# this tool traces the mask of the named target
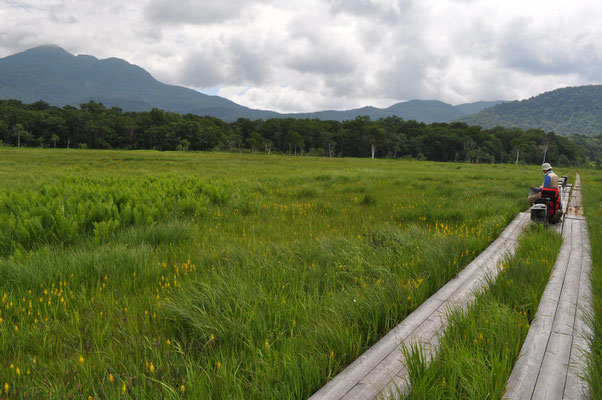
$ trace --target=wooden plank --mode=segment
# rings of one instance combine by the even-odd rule
[[[534,319],[521,349],[521,353],[512,370],[506,386],[506,392],[503,398],[520,400],[530,398],[534,390],[537,380],[542,361],[544,357],[549,337],[550,330],[543,326],[541,319]]]
[[[572,335],[576,316],[578,295],[579,295],[579,285],[581,281],[581,250],[577,251],[571,251],[571,256],[563,286],[559,299],[556,315],[552,329],[555,332]]]
[[[572,335],[567,335],[556,333],[552,333],[549,340],[539,374],[534,392],[531,398],[544,400],[553,399],[561,399],[563,396],[568,370],[568,362],[570,355],[570,350],[572,343]]]
[[[552,273],[541,299],[527,336],[521,349],[521,353],[511,373],[506,387],[507,391],[503,398],[512,399],[526,399],[531,397],[537,383],[539,374],[553,326],[558,306],[558,300],[560,296],[570,260],[570,241],[572,229],[571,222],[566,226],[563,233],[565,239],[562,245]]]
[[[346,395],[343,399],[347,400],[368,398],[373,399],[390,394],[405,393],[409,392],[409,375],[404,357],[399,348],[398,351],[392,354],[380,364],[364,379]],[[405,341],[407,346],[411,343],[416,344],[421,348],[425,359],[429,362],[435,355],[439,347],[439,340],[436,326],[442,327],[448,321],[435,321],[431,320],[432,326],[421,331],[417,330],[412,336]]]
[[[565,387],[564,396],[567,399],[583,399],[588,398],[589,388],[587,382],[581,377],[585,376],[586,366],[586,356],[590,351],[589,345],[591,341],[577,330],[574,334],[570,352],[569,365],[567,373],[567,379]]]
[[[584,219],[569,217],[564,220],[563,244],[550,281],[547,286],[538,309],[535,320],[531,327],[521,353],[526,353],[517,361],[507,385],[508,392],[504,398],[526,398],[543,399],[564,397],[570,399],[587,397],[587,384],[582,379],[584,364],[583,354],[588,351],[588,346],[592,333],[584,319],[584,313],[591,312],[591,285],[590,280],[591,260],[587,230]],[[580,205],[581,197],[579,189],[580,179],[578,175],[569,205]],[[555,303],[557,303],[548,340],[545,346],[545,351],[542,356],[542,347]],[[537,371],[537,378],[533,387],[533,371]],[[537,363],[539,355],[542,359],[538,369]],[[563,275],[561,291],[557,291]]]
[[[413,331],[425,321],[441,305],[442,301],[435,298],[431,297],[406,318],[402,323],[397,326],[369,349],[332,380],[313,395],[311,399],[336,399],[341,398],[365,377],[380,363],[384,360],[392,353],[396,353],[400,342],[411,335]]]
[[[576,312],[573,334],[573,342],[571,348],[567,378],[564,394],[565,399],[584,399],[589,398],[589,388],[587,382],[582,378],[585,374],[586,362],[586,354],[590,352],[590,345],[593,335],[592,327],[586,323],[587,316],[592,314],[592,301],[591,282],[590,278],[591,268],[591,252],[587,226],[583,217],[577,217],[574,222],[579,234],[575,235],[575,239],[573,243],[574,249],[577,249],[576,253],[580,252],[581,270],[580,276],[579,291],[577,299]],[[572,205],[581,205],[581,195],[579,189],[572,200]]]
[[[566,245],[561,250],[557,259],[554,270],[541,298],[534,320],[540,322],[546,331],[551,332],[553,322],[558,306],[558,302],[569,263],[570,257],[570,251]]]
[[[591,251],[589,247],[589,240],[586,223],[581,222],[581,235],[583,244],[582,264],[576,317],[574,331],[574,337],[572,345],[567,378],[567,383],[565,389],[565,398],[570,399],[584,399],[589,397],[589,388],[587,383],[582,378],[585,374],[586,364],[584,356],[590,352],[590,344],[593,337],[593,331],[591,326],[586,323],[586,317],[592,313],[592,296],[590,275],[591,271]]]
[[[401,352],[398,350],[393,352],[369,374],[356,384],[342,399],[346,400],[359,399],[374,399],[382,391],[386,388],[388,383],[396,376],[400,375],[403,371],[404,367],[403,360],[401,356]]]

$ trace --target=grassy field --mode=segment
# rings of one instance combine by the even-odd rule
[[[591,398],[602,398],[602,248],[599,243],[602,243],[602,171],[581,171],[582,192],[584,211],[587,220],[590,238],[592,254],[592,279],[594,312],[590,321],[590,325],[593,329],[594,337],[591,350],[591,357],[589,361],[588,379],[591,389]]]
[[[526,208],[526,187],[543,179],[537,167],[452,164],[388,160],[344,159],[203,153],[0,149],[0,354],[0,384],[6,397],[103,398],[135,397],[254,398],[306,398],[405,317],[481,252],[519,211]]]

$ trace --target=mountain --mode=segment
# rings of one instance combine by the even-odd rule
[[[130,111],[147,111],[155,107],[184,114],[189,113],[214,116],[226,120],[234,120],[239,117],[258,118],[267,118],[275,116],[275,112],[255,110],[239,105],[224,98],[206,95],[184,87],[163,84],[155,79],[145,70],[120,59],[114,58],[100,60],[92,56],[86,55],[75,56],[56,46],[42,46],[0,59],[0,99],[15,99],[30,103],[41,99],[55,106],[71,105],[78,106],[91,100],[103,103],[107,106],[115,106]]]
[[[485,109],[475,114],[462,117],[459,121],[488,128],[496,126],[515,127],[526,129],[541,129],[547,132],[552,131],[558,134],[566,135],[576,133],[592,136],[602,132],[602,85],[586,85],[588,86],[569,87],[553,90],[525,100],[508,102]]]
[[[303,118],[316,118],[324,120],[336,120],[340,121],[353,119],[361,115],[368,115],[373,120],[390,116],[397,116],[405,120],[414,120],[427,123],[440,122],[450,122],[467,115],[501,103],[503,101],[494,101],[463,104],[454,106],[440,101],[430,100],[411,100],[409,101],[397,103],[387,108],[366,107],[344,111],[336,111],[332,110],[309,113],[285,114],[286,117]]]
[[[182,114],[189,113],[214,116],[227,121],[233,121],[240,117],[252,119],[283,118],[314,118],[326,120],[349,120],[361,115],[369,115],[373,120],[393,115],[409,120],[415,120],[428,123],[435,122],[449,122],[501,102],[480,102],[454,106],[439,101],[425,100],[414,100],[398,103],[386,108],[365,107],[346,111],[322,111],[310,113],[282,114],[271,111],[250,109],[218,96],[210,96],[191,89],[161,83],[143,69],[118,58],[99,59],[88,55],[73,55],[58,46],[41,46],[0,59],[0,99],[15,99],[28,103],[43,100],[55,106],[78,106],[91,100],[102,103],[109,107],[116,106],[128,111],[148,111],[155,107]]]

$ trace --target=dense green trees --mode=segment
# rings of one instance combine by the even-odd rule
[[[102,104],[91,101],[81,105],[79,109],[69,106],[58,108],[41,101],[28,105],[14,100],[0,101],[0,141],[5,144],[18,146],[143,149],[206,151],[210,150],[266,152],[276,152],[293,155],[306,154],[331,157],[340,156],[393,158],[410,157],[440,161],[483,163],[519,163],[538,164],[546,161],[555,164],[582,165],[589,162],[600,162],[602,151],[602,135],[591,137],[580,135],[565,137],[535,129],[526,130],[498,127],[487,130],[461,122],[427,124],[414,121],[406,121],[398,117],[388,117],[373,121],[366,115],[342,122],[292,118],[259,120],[241,118],[231,124],[213,117],[202,117],[192,114],[180,115],[155,108],[149,112],[125,112],[117,107],[107,108]]]
[[[568,87],[546,92],[532,98],[520,101],[505,102],[483,110],[477,113],[461,117],[460,121],[473,125],[477,125],[487,128],[491,128],[499,125],[504,126],[514,126],[526,129],[537,127],[564,135],[579,133],[591,136],[601,132],[602,128],[602,85],[585,85],[587,86]]]

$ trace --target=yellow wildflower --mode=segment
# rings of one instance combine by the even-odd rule
[[[8,382],[7,384],[5,381],[4,390],[6,394],[8,394],[9,388]]]
[[[80,355],[79,361],[82,365],[84,363],[84,359],[83,355]]]
[[[183,394],[185,391],[185,386],[183,385],[181,385],[180,390]]]
[[[109,381],[112,383],[114,383],[114,378],[112,374],[109,374]]]
[[[150,368],[150,372],[154,374],[155,370],[155,368],[152,362],[150,364],[149,370]]]
[[[20,371],[19,367],[16,367],[16,373],[19,377],[21,375],[21,371]]]
[[[127,383],[123,382],[122,389],[122,393],[125,393],[127,388],[126,389],[126,384]]]

